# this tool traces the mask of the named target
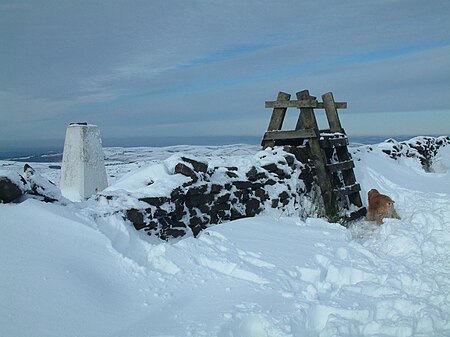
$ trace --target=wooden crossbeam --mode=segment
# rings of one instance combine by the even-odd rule
[[[356,183],[350,186],[347,186],[343,188],[336,190],[335,191],[342,196],[349,195],[356,193],[357,193],[362,190],[361,189],[359,184]]]
[[[326,108],[326,104],[322,102],[318,102],[317,100],[294,100],[282,101],[276,100],[278,101],[265,101],[265,108],[313,108],[324,109]],[[347,102],[334,102],[334,107],[337,109],[347,109]]]
[[[310,129],[299,129],[301,130],[283,131],[279,130],[271,131],[267,131],[264,136],[264,140],[277,140],[298,139],[304,139],[313,138],[317,137],[317,136],[314,130]]]
[[[348,141],[347,137],[342,137],[344,138],[329,138],[321,139],[320,142],[322,148],[330,148],[342,146],[346,146],[348,145]]]
[[[330,173],[352,169],[355,167],[353,160],[347,160],[349,161],[339,162],[340,163],[327,164],[327,167]]]

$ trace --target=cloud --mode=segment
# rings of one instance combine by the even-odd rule
[[[316,95],[333,90],[337,99],[349,101],[349,114],[393,111],[447,109],[450,105],[449,91],[450,1],[425,2],[417,0],[355,1],[236,1],[116,1],[108,3],[92,1],[62,2],[25,0],[1,4],[0,14],[0,39],[3,43],[0,58],[0,120],[16,127],[2,129],[0,137],[60,137],[67,122],[84,120],[99,124],[104,135],[134,136],[138,133],[167,134],[172,129],[181,135],[260,133],[271,112],[264,109],[264,101],[274,99],[279,90],[292,92],[306,88]],[[33,121],[40,123],[38,128],[32,128]]]

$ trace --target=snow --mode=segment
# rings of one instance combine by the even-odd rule
[[[116,214],[105,218],[92,200],[67,205],[44,203],[30,198],[19,204],[0,204],[0,336],[216,336],[220,337],[369,336],[450,336],[450,146],[441,148],[433,163],[432,172],[425,173],[415,158],[391,159],[381,151],[385,145],[373,145],[374,151],[360,151],[355,154],[355,174],[362,188],[363,200],[371,187],[391,196],[402,219],[386,219],[381,227],[361,219],[348,229],[318,218],[301,219],[295,214],[288,216],[272,210],[254,218],[247,218],[212,226],[195,238],[191,236],[165,242],[137,231]],[[154,188],[163,193],[163,183],[169,184],[171,155],[203,156],[229,166],[251,164],[255,157],[265,160],[257,147],[240,145],[214,148],[196,147],[153,149],[105,149],[111,191],[132,190],[149,177],[162,185]],[[48,178],[57,177],[58,171],[32,164],[35,170]],[[0,162],[2,169],[15,167],[16,163]]]

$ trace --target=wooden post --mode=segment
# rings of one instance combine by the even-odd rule
[[[314,163],[317,180],[317,184],[319,185],[324,203],[326,215],[330,221],[336,221],[338,213],[336,202],[336,195],[333,189],[333,187],[325,165],[327,161],[325,153],[320,145],[319,130],[313,109],[311,108],[300,108],[300,115],[298,124],[301,123],[301,126],[306,129],[310,129],[314,130],[316,137],[308,139],[312,162]],[[309,90],[304,90],[296,94],[298,100],[310,100],[315,98],[309,95]]]
[[[330,128],[330,132],[333,133],[339,132],[343,132],[343,130],[339,119],[334,100],[333,95],[330,91],[322,96],[323,101],[326,114]]]
[[[330,128],[330,132],[334,133],[338,132],[345,133],[341,125],[339,117],[337,112],[333,95],[330,91],[329,93],[322,95],[323,102]],[[344,182],[346,186],[353,186],[356,182],[356,178],[353,169],[349,169],[347,170],[342,170],[342,174]],[[347,146],[340,146],[336,148],[336,153],[340,162],[347,162],[351,160],[351,157],[348,151]],[[349,201],[356,206],[361,207],[362,203],[361,198],[359,193],[348,194]]]
[[[281,130],[287,109],[288,108],[274,108],[273,111],[269,125],[267,131],[272,131]],[[279,92],[277,97],[277,101],[289,101],[291,96],[290,94],[282,92]],[[267,140],[263,139],[262,144],[260,145],[262,145],[264,149],[275,145],[275,140]]]

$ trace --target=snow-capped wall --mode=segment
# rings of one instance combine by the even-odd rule
[[[253,159],[243,165],[229,166],[216,166],[212,163],[182,156],[175,156],[165,161],[161,166],[156,166],[138,172],[100,194],[97,198],[99,204],[107,203],[112,210],[122,209],[123,217],[132,223],[137,230],[143,230],[150,235],[155,235],[163,239],[182,236],[189,232],[196,236],[199,232],[210,225],[246,217],[252,217],[270,208],[276,208],[287,214],[306,215],[311,216],[318,211],[317,204],[312,200],[314,193],[310,193],[312,188],[312,177],[308,167],[297,160],[293,155],[279,149],[258,152]],[[124,186],[132,186],[131,190],[124,192]]]
[[[418,136],[406,141],[399,142],[394,139],[388,139],[384,142],[374,145],[368,145],[352,149],[352,155],[357,157],[357,154],[362,151],[381,151],[392,159],[396,160],[409,158],[418,160],[425,172],[432,172],[435,157],[438,151],[441,147],[450,145],[450,136],[431,137],[425,136]]]
[[[74,123],[69,125],[66,131],[62,164],[60,186],[63,196],[71,200],[76,201],[87,198],[107,187],[107,179],[104,161],[104,157],[101,144],[100,132],[97,126],[84,123]]]

